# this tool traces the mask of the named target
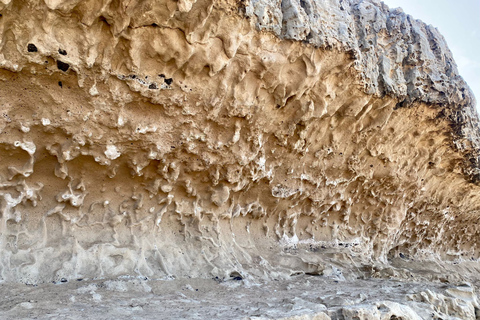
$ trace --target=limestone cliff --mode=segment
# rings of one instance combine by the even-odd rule
[[[336,274],[343,268],[353,276],[379,274],[410,277],[412,266],[421,260],[441,262],[444,274],[432,274],[428,277],[473,278],[477,269],[480,203],[479,131],[474,97],[459,74],[445,41],[436,29],[376,0],[216,0],[118,0],[3,0],[0,6],[0,133],[0,273],[2,280],[32,283],[89,277],[141,276],[151,278],[185,277],[252,278],[284,278],[294,274]]]

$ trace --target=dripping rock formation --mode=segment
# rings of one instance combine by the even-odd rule
[[[51,282],[63,284],[95,305],[108,292],[121,292],[158,297],[164,281],[173,279],[172,286],[199,295],[185,279],[196,279],[196,286],[218,291],[217,298],[200,296],[187,298],[218,307],[219,318],[366,319],[475,319],[480,310],[476,295],[480,253],[480,136],[474,96],[458,72],[452,55],[438,30],[378,0],[1,0],[0,9],[0,278],[13,296],[19,282],[59,291]],[[270,290],[256,308],[226,312],[218,301],[228,303],[226,294],[240,301],[254,295],[259,283]],[[28,317],[35,309],[35,300],[23,302],[14,299],[0,307],[6,315]],[[357,288],[396,287],[396,283],[410,288],[367,296]],[[319,286],[326,287],[323,298],[304,300],[300,295]],[[74,279],[89,279],[90,285],[74,287]],[[187,300],[169,297],[178,306]],[[76,305],[74,296],[64,303]]]

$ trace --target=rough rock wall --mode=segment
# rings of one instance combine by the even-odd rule
[[[352,259],[360,264],[389,263],[389,259],[400,256],[458,262],[478,259],[480,192],[476,182],[478,128],[471,93],[458,75],[446,45],[436,30],[374,1],[250,1],[100,1],[4,0],[0,12],[0,95],[1,99],[0,174],[1,238],[0,273],[3,280],[32,283],[69,278],[135,275],[146,277],[190,276],[195,277],[280,277],[298,273],[320,274],[332,271],[331,262]]]
[[[463,79],[459,75],[452,55],[443,37],[436,28],[412,17],[404,13],[401,8],[389,9],[382,1],[376,0],[367,1],[361,0],[326,0],[322,1],[300,0],[251,0],[245,8],[246,15],[255,20],[257,29],[271,31],[281,38],[302,41],[324,49],[335,48],[352,54],[355,61],[355,69],[360,73],[360,82],[366,93],[381,96],[388,95],[396,97],[399,101],[396,107],[406,107],[417,101],[435,105],[440,104],[443,109],[443,116],[448,117],[454,127],[456,148],[465,153],[469,163],[464,171],[472,181],[478,182],[480,175],[480,143],[478,131],[479,127],[477,113],[475,109],[475,98]]]

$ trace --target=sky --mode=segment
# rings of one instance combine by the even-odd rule
[[[409,14],[415,18],[432,25],[437,28],[444,37],[452,53],[457,65],[460,74],[466,81],[475,95],[477,102],[477,111],[480,111],[480,4],[480,0],[382,0],[391,8],[401,7],[405,13]]]

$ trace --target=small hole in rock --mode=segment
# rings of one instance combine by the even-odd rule
[[[65,63],[59,60],[57,60],[57,67],[58,69],[63,71],[66,72],[69,68],[70,67],[68,63]]]
[[[167,78],[169,79],[165,79],[165,83],[168,85],[171,85],[173,83],[173,79],[171,78]]]
[[[36,46],[32,43],[29,43],[27,46],[27,51],[30,52],[37,52],[38,50]]]
[[[63,88],[63,85],[61,81],[58,81],[58,85],[62,88]]]
[[[66,50],[60,49],[58,50],[59,54],[64,55],[64,56],[67,55],[67,54]]]
[[[235,271],[231,273],[230,276],[232,279],[233,280],[238,281],[243,280],[243,278],[240,273],[239,273]]]

